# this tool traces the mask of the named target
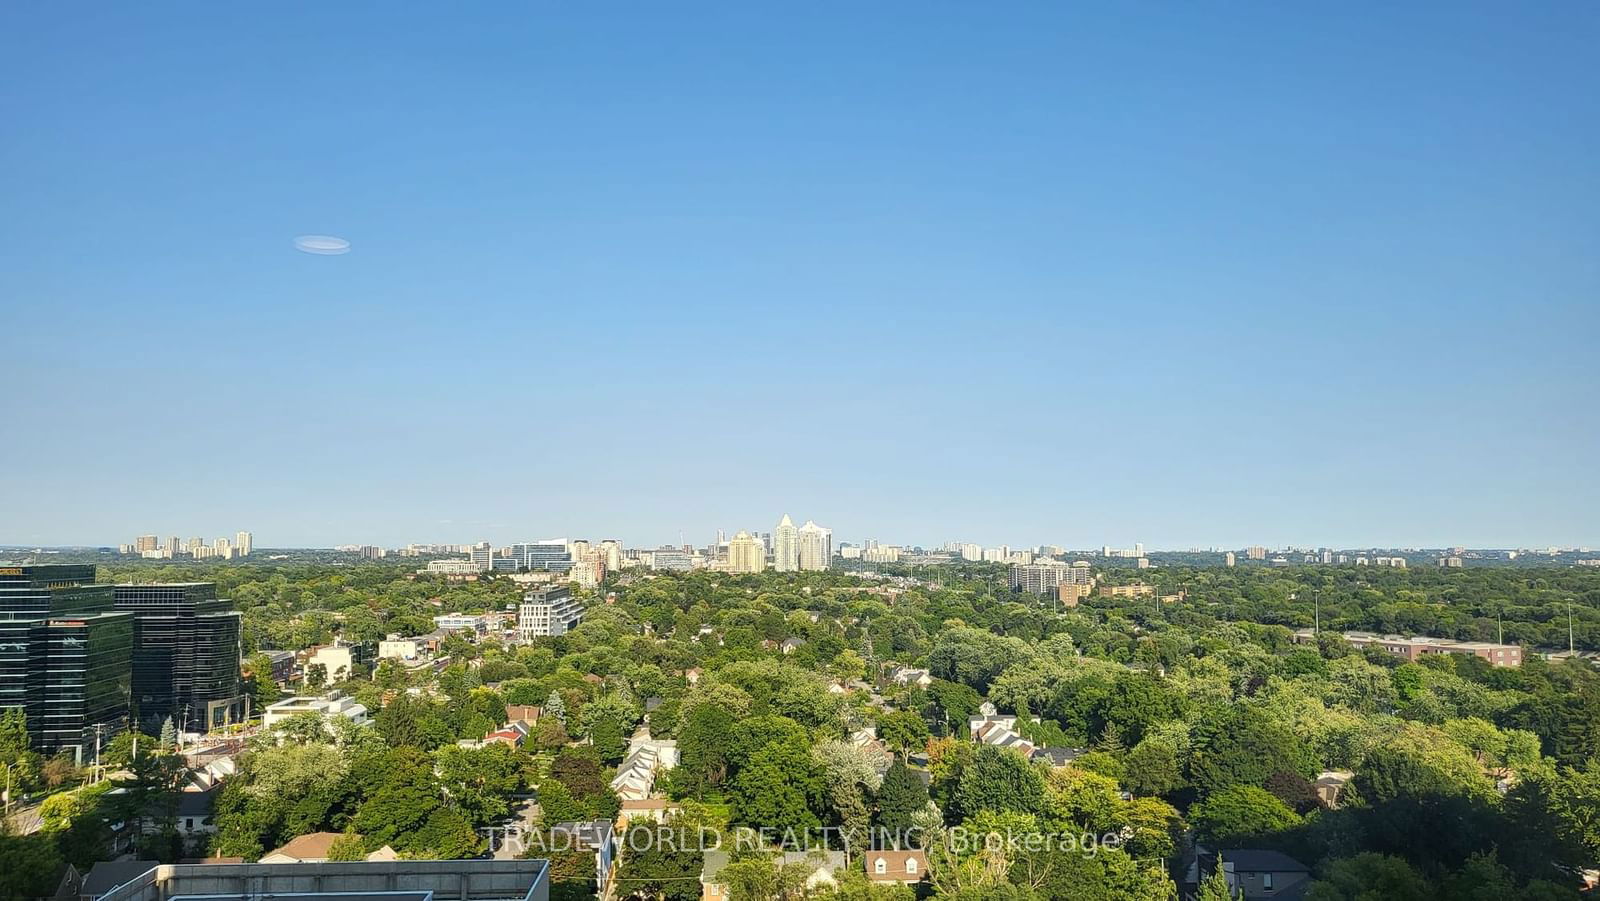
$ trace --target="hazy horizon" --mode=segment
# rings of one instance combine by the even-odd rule
[[[1541,543],[1517,542],[1492,544],[1395,542],[1249,541],[1234,543],[1214,542],[1160,545],[1144,541],[1077,543],[1043,540],[1021,542],[987,541],[978,536],[932,540],[909,540],[875,534],[845,535],[833,529],[834,546],[844,543],[860,545],[869,538],[884,544],[936,550],[948,542],[958,540],[987,547],[1006,546],[1018,550],[1031,550],[1041,546],[1057,546],[1066,551],[1095,551],[1105,547],[1123,550],[1142,542],[1147,553],[1172,553],[1240,551],[1252,546],[1265,547],[1270,553],[1287,548],[1341,551],[1364,550],[1438,550],[1458,547],[1480,551],[1576,549],[1593,547],[1585,542],[1562,541]],[[685,531],[682,542],[672,539],[634,541],[606,531],[506,535],[445,538],[380,541],[357,538],[314,544],[262,542],[260,534],[248,529],[213,533],[178,530],[134,532],[115,541],[93,542],[18,543],[0,534],[0,548],[72,548],[91,549],[129,544],[136,535],[156,535],[162,543],[175,535],[185,542],[192,537],[203,537],[208,542],[220,537],[232,539],[237,531],[251,531],[255,550],[326,550],[341,546],[372,545],[394,550],[412,544],[464,545],[486,540],[499,547],[522,542],[561,539],[584,539],[593,542],[614,538],[631,548],[650,548],[687,543],[700,548],[711,544],[717,535],[714,528],[703,536]],[[741,528],[756,534],[771,531],[772,525],[757,528],[747,525],[722,530],[729,539]]]

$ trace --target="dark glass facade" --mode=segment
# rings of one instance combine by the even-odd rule
[[[169,715],[185,731],[202,731],[243,719],[244,707],[240,669],[241,616],[227,600],[217,598],[213,582],[115,586],[115,609],[135,616],[135,641],[132,659],[132,695],[135,721],[148,731],[158,730]]]
[[[134,623],[133,615],[115,610],[113,586],[94,584],[95,570],[92,565],[0,565],[0,707],[22,707],[35,749],[47,754],[70,749],[83,761],[93,757],[96,740],[104,741],[124,727],[129,714]]]

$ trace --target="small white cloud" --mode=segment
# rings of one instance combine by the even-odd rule
[[[305,235],[294,238],[294,246],[299,250],[306,253],[322,255],[336,255],[348,253],[350,249],[350,242],[344,239],[332,236],[318,235]]]

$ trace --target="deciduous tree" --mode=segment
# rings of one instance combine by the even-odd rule
[[[1038,771],[1016,751],[989,746],[984,746],[977,749],[970,764],[964,768],[951,801],[952,814],[959,820],[970,818],[984,811],[1032,814],[1040,812],[1044,798],[1043,781]]]
[[[1299,825],[1302,819],[1272,794],[1256,786],[1235,784],[1215,791],[1189,810],[1189,820],[1200,840],[1209,844],[1235,845],[1241,842],[1286,831]]]

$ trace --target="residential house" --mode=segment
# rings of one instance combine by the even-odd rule
[[[875,736],[875,728],[860,730],[851,736],[851,744],[870,759],[874,769],[880,778],[885,775],[892,764],[895,758],[885,742]]]
[[[1322,805],[1330,809],[1337,809],[1340,805],[1341,797],[1344,793],[1345,788],[1353,777],[1353,771],[1323,771],[1313,783],[1315,793]]]
[[[853,732],[848,739],[852,746],[873,758],[875,771],[881,776],[886,773],[893,761],[893,755],[884,742],[876,737],[876,726],[869,726]]]
[[[512,720],[505,725],[488,733],[480,740],[461,739],[457,741],[456,746],[470,750],[478,749],[495,744],[503,744],[514,749],[522,747],[532,732],[531,727],[521,720]]]
[[[344,833],[318,832],[299,836],[281,847],[263,855],[259,862],[270,864],[288,864],[327,863],[329,852],[334,842],[343,837]],[[364,860],[378,862],[399,861],[399,854],[388,844],[366,855]]]
[[[94,901],[126,883],[136,880],[155,867],[159,865],[159,861],[151,860],[119,860],[115,861],[101,861],[94,864],[83,877],[78,887],[78,896],[81,901]]]
[[[973,740],[981,744],[1014,749],[1020,751],[1026,756],[1032,756],[1036,749],[1035,745],[1016,732],[1016,716],[995,714],[969,718],[969,730]]]
[[[617,821],[619,829],[624,829],[631,824],[647,820],[659,824],[664,824],[673,816],[682,811],[682,806],[664,798],[646,798],[638,800],[625,800],[621,802]]]
[[[730,861],[729,852],[718,849],[704,851],[700,882],[702,887],[701,894],[701,901],[728,901],[731,896],[730,886],[720,880],[720,874]]]
[[[891,669],[889,674],[892,681],[900,685],[909,685],[914,684],[924,688],[932,684],[933,678],[928,670],[924,669],[897,666]]]
[[[808,893],[817,891],[825,887],[837,887],[838,878],[849,865],[846,851],[784,851],[776,862],[783,869],[803,867],[805,872],[804,886]]]
[[[556,823],[550,830],[550,840],[552,847],[592,851],[595,857],[597,897],[608,897],[613,866],[616,860],[619,845],[612,822],[604,820],[589,821]]]
[[[1089,749],[1057,746],[1048,746],[1034,750],[1032,760],[1046,762],[1053,768],[1060,768],[1068,766],[1076,759],[1086,753]]]
[[[215,801],[219,793],[217,789],[205,791],[190,791],[186,790],[179,792],[176,819],[176,826],[179,833],[187,837],[214,834],[218,831],[214,819]]]
[[[1215,872],[1219,855],[1223,872],[1230,890],[1235,896],[1247,901],[1302,901],[1311,885],[1310,868],[1280,851],[1260,849],[1224,849],[1216,853],[1197,845],[1196,852],[1186,868],[1182,894],[1186,901],[1197,897],[1200,884]]]
[[[519,722],[488,733],[482,741],[482,746],[494,744],[503,744],[514,749],[522,747],[529,733],[522,727]]]
[[[315,832],[296,837],[284,845],[265,854],[260,859],[260,863],[286,864],[327,862],[330,847],[344,834],[336,832]]]
[[[928,869],[925,852],[921,850],[898,851],[894,850],[876,850],[865,852],[862,857],[865,874],[870,882],[897,882],[907,884],[915,884],[927,877]]]
[[[188,771],[188,779],[182,790],[187,793],[198,792],[209,792],[237,772],[237,763],[233,757],[224,755]]]
[[[844,851],[819,851],[785,851],[776,856],[773,862],[781,868],[802,867],[806,869],[804,885],[808,893],[838,885],[838,877],[849,865]],[[705,852],[700,879],[702,886],[701,901],[727,901],[731,892],[728,884],[720,880],[720,872],[729,862],[729,852],[718,849]]]
[[[49,897],[58,901],[72,901],[72,899],[81,898],[81,889],[84,877],[73,865],[64,863],[58,867],[59,879],[56,880],[57,888]]]
[[[542,708],[534,705],[507,705],[506,710],[507,724],[520,723],[526,727],[530,733],[542,714]]]
[[[678,762],[678,750],[676,740],[652,739],[647,726],[642,726],[630,740],[629,749],[610,786],[622,801],[639,801],[650,797],[657,772],[674,768]]]

